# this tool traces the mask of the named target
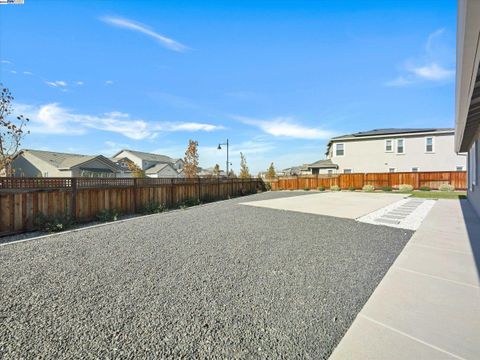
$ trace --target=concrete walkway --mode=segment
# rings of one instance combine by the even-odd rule
[[[480,220],[466,200],[439,200],[430,212],[421,226],[411,239],[360,312],[350,328],[331,356],[332,360],[345,359],[480,359]]]

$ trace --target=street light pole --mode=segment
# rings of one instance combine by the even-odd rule
[[[227,143],[219,143],[217,149],[220,150],[223,148],[220,146],[225,145],[226,145],[227,154],[226,169],[227,178],[229,175],[229,141],[227,137],[226,142]]]

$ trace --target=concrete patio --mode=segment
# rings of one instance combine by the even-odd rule
[[[332,360],[351,359],[480,359],[480,283],[479,279],[480,259],[480,220],[467,201],[439,200],[392,266],[358,315],[350,328],[331,356]]]

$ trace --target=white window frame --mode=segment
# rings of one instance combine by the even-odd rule
[[[386,139],[385,142],[385,152],[389,153],[393,153],[394,151],[394,140],[392,139]],[[390,142],[390,150],[387,149],[387,143]]]
[[[334,149],[335,156],[344,156],[345,154],[345,143],[336,143],[335,146],[335,151]],[[339,145],[342,145],[343,147],[342,152],[343,150],[343,154],[341,155],[338,154],[338,149],[337,149]]]
[[[353,173],[353,169],[344,169],[343,172],[345,174],[352,174]]]
[[[396,172],[396,168],[389,168],[389,173],[395,173]]]
[[[454,171],[461,172],[459,171],[464,171],[464,166],[456,166],[456,170]]]
[[[400,139],[397,139],[395,143],[395,150],[396,154],[402,155],[406,153],[406,145],[405,147],[406,142],[404,138]],[[401,141],[402,141],[403,145],[403,152],[398,152],[398,142]]]
[[[425,153],[435,153],[435,138],[431,136],[427,137],[425,137]],[[427,146],[428,144],[427,143],[428,139],[431,139],[432,141],[432,150],[430,151],[428,151]]]
[[[333,170],[332,169],[328,169],[327,172],[328,175],[333,175]]]
[[[411,172],[419,172],[419,167],[412,167]]]

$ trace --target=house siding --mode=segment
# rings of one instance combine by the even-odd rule
[[[457,155],[454,151],[454,135],[453,132],[449,134],[425,134],[414,136],[407,134],[402,134],[395,137],[389,137],[348,140],[334,140],[329,153],[332,162],[339,166],[338,173],[343,173],[345,169],[350,169],[354,172],[389,172],[390,169],[395,169],[395,172],[411,172],[415,166],[420,171],[455,171],[458,166],[462,166],[464,171],[466,168],[467,157],[464,155]],[[427,137],[433,137],[434,141],[434,150],[431,154],[426,152],[425,142]],[[344,144],[344,156],[336,156],[335,151],[335,146],[338,142]],[[396,145],[398,139],[404,139],[404,153],[398,155]],[[393,141],[393,152],[386,152],[385,145],[387,139]]]
[[[480,217],[480,214],[480,159],[480,135],[478,132],[469,149],[468,162],[469,166],[468,183],[468,198],[474,208]],[[475,143],[476,157],[474,166],[470,166],[471,162],[474,161],[471,155]],[[472,182],[472,179],[475,179],[475,186]],[[473,172],[469,171],[473,168]]]

